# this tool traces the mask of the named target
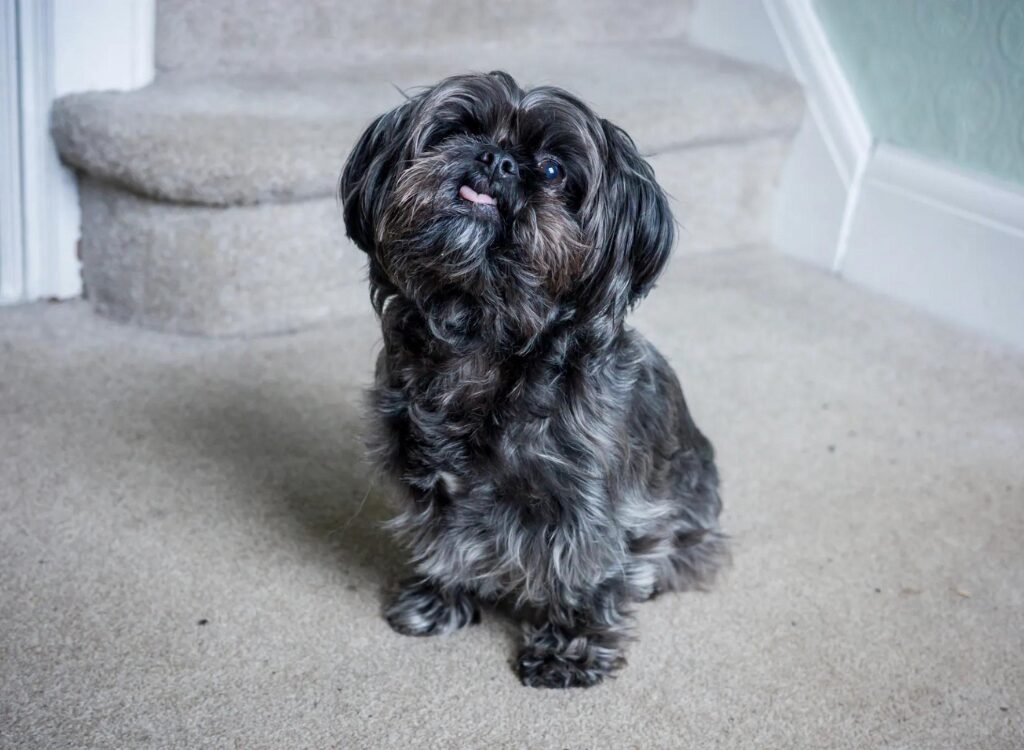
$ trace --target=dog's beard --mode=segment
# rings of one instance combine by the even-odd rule
[[[444,284],[473,293],[482,293],[487,285],[489,271],[488,260],[489,250],[500,244],[505,231],[503,218],[496,206],[482,206],[465,200],[458,194],[462,186],[468,182],[469,175],[462,149],[449,149],[419,158],[400,175],[377,230],[377,244],[384,249],[380,259],[390,278],[401,286],[415,299],[417,289]]]
[[[587,245],[582,230],[561,197],[538,190],[528,195],[520,184],[509,186],[488,184],[475,172],[473,160],[480,144],[468,137],[459,137],[418,158],[400,174],[376,231],[380,260],[389,278],[411,299],[425,305],[440,295],[458,295],[475,301],[481,314],[505,317],[524,334],[532,335],[543,328],[558,300],[580,273]],[[491,197],[494,202],[473,202],[465,194]]]

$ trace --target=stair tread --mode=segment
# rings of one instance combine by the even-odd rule
[[[129,92],[90,92],[61,98],[53,110],[53,133],[63,159],[93,176],[119,184],[143,195],[173,202],[224,205],[302,200],[333,194],[343,160],[357,137],[373,117],[402,101],[397,88],[432,83],[445,75],[472,70],[506,69],[523,85],[557,84],[579,95],[600,114],[625,128],[648,155],[708,141],[721,141],[794,131],[802,114],[802,97],[795,82],[779,74],[742,64],[676,39],[644,42],[609,42],[521,48],[510,58],[507,46],[450,47],[424,54],[391,55],[357,62],[326,72],[189,77],[166,75],[149,87]]]

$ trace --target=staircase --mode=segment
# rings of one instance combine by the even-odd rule
[[[530,0],[504,4],[426,0],[394,6],[350,0],[303,0],[288,4],[271,0],[157,0],[157,78],[151,86],[131,92],[89,92],[59,99],[53,113],[53,133],[63,160],[79,170],[83,219],[81,250],[86,295],[97,313],[157,330],[210,336],[247,335],[293,330],[364,308],[363,256],[346,240],[334,191],[343,161],[358,135],[373,117],[401,102],[401,90],[469,70],[507,69],[522,85],[557,84],[572,91],[631,133],[675,201],[682,253],[767,242],[773,187],[802,113],[802,96],[793,81],[695,47],[685,37],[692,1]]]

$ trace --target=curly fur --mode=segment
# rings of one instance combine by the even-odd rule
[[[623,323],[628,309],[649,291],[667,260],[673,241],[673,222],[665,196],[629,137],[565,91],[550,87],[523,90],[505,73],[451,77],[412,97],[368,127],[347,161],[340,185],[348,234],[368,256],[371,299],[381,321],[384,343],[370,396],[373,459],[398,486],[403,508],[389,526],[408,548],[418,578],[405,584],[385,612],[396,631],[416,635],[450,632],[476,619],[478,602],[501,603],[526,622],[517,672],[526,686],[563,687],[594,685],[621,665],[632,605],[664,591],[707,587],[729,554],[717,521],[721,507],[712,446],[695,426],[672,368],[650,343]],[[480,155],[497,148],[517,165],[513,174],[501,176]],[[461,185],[495,196],[496,208],[459,199]],[[541,165],[552,158],[562,167],[562,178],[546,181]]]

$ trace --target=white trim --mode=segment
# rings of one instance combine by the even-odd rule
[[[907,195],[932,206],[938,211],[955,214],[967,220],[985,225],[991,229],[1024,238],[1024,187],[1002,182],[988,176],[972,173],[936,162],[898,147],[880,143],[871,164],[870,181],[885,189]]]
[[[24,282],[21,183],[20,107],[19,102],[17,0],[0,0],[0,303],[21,300]]]
[[[937,316],[1024,348],[1024,188],[1000,183],[933,162],[893,146],[879,144],[867,168],[850,229],[847,249],[839,270],[842,276],[931,312]]]
[[[826,144],[845,184],[850,186],[857,177],[857,172],[872,144],[870,131],[856,98],[829,43],[828,39],[810,0],[764,0],[764,7],[779,39],[794,74],[804,87],[810,113],[820,128]]]
[[[19,44],[21,53],[20,77],[22,188],[24,228],[24,298],[31,299],[47,296],[75,296],[79,290],[77,262],[74,253],[60,247],[57,238],[60,204],[55,198],[59,191],[62,170],[49,134],[49,112],[54,96],[53,69],[54,54],[53,35],[53,3],[48,0],[20,0],[18,11]]]
[[[847,186],[848,190],[841,221],[836,242],[836,248],[832,268],[833,272],[839,272],[848,251],[850,235],[858,207],[863,184],[874,149],[870,148],[864,151],[857,160],[851,180]]]
[[[773,225],[773,243],[782,251],[835,272],[845,250],[857,203],[857,197],[873,144],[868,126],[810,0],[762,0],[764,9],[793,74],[804,87],[807,112],[780,180]]]
[[[4,56],[5,96],[16,90],[17,148],[4,167],[0,185],[1,216],[8,216],[19,203],[20,223],[3,221],[0,255],[0,301],[11,302],[47,297],[72,297],[82,292],[77,249],[80,218],[75,174],[61,165],[49,133],[50,108],[56,96],[89,89],[126,89],[149,84],[153,76],[155,0],[2,0],[5,46],[13,33],[18,53],[15,59],[16,86],[7,84],[9,54]],[[12,142],[9,131],[13,122],[9,117],[0,130],[4,145]],[[9,192],[15,181],[18,186],[16,197]],[[5,99],[5,113],[11,112]]]

